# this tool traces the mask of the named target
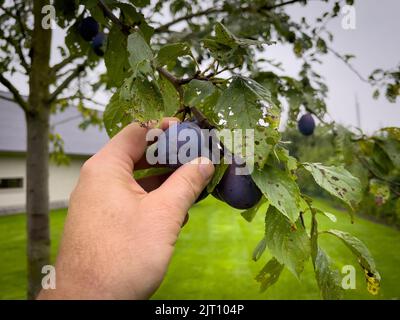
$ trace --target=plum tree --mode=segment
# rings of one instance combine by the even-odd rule
[[[96,55],[101,57],[104,56],[104,46],[106,39],[106,37],[104,33],[100,32],[93,38],[92,44],[91,44],[94,51]]]
[[[311,114],[309,113],[307,113],[300,118],[298,122],[298,128],[301,133],[306,136],[309,136],[313,134],[315,129],[315,122]]]
[[[245,167],[234,160],[232,164],[228,168],[221,180],[212,193],[214,197],[225,202],[236,209],[248,209],[253,207],[260,201],[262,194]],[[244,170],[248,174],[239,174],[236,169]]]
[[[173,168],[177,168],[186,163],[196,158],[207,154],[204,143],[205,141],[203,134],[200,128],[195,122],[186,121],[181,123],[175,124],[170,127],[158,138],[157,147],[157,152],[159,161],[161,164],[165,164],[169,167]]]
[[[89,16],[89,17],[84,18],[80,23],[78,29],[79,27],[79,32],[83,39],[87,41],[92,41],[95,36],[99,34],[99,25],[97,21],[94,18]]]

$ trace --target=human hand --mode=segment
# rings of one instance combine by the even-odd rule
[[[148,299],[160,285],[166,272],[176,241],[189,209],[209,182],[215,169],[209,159],[201,158],[184,165],[168,176],[149,178],[142,181],[134,181],[132,170],[146,168],[146,163],[144,155],[147,144],[145,137],[148,129],[132,123],[117,135],[101,150],[87,161],[82,167],[78,184],[72,193],[62,241],[56,264],[56,290],[42,290],[38,299]],[[164,131],[172,119],[163,119],[161,126]]]

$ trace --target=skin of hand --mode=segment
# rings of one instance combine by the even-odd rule
[[[145,138],[149,129],[136,124],[131,124],[114,137],[96,154],[87,161],[82,167],[78,183],[71,195],[69,208],[56,265],[56,289],[41,290],[38,299],[148,299],[160,285],[168,267],[178,236],[187,216],[188,210],[209,182],[214,172],[214,167],[208,158],[200,158],[184,165],[169,175],[137,181],[133,178],[133,170],[146,168],[145,153],[147,145]],[[160,127],[165,130],[175,118],[164,118]]]

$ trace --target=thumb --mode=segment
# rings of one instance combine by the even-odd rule
[[[171,209],[180,215],[182,215],[182,220],[183,220],[188,211],[212,178],[214,171],[214,167],[211,161],[207,158],[202,157],[193,160],[190,162],[182,166],[177,170],[157,189],[152,192],[156,199],[167,208]]]

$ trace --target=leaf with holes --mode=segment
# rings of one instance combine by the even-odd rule
[[[274,258],[272,258],[263,268],[259,273],[256,278],[256,281],[260,282],[261,286],[260,287],[260,292],[264,292],[265,291],[271,286],[277,282],[283,270],[284,266],[284,265],[280,263]]]
[[[270,203],[272,205],[276,208],[293,223],[297,222],[301,209],[300,203],[301,203],[300,191],[298,186],[288,173],[271,166],[267,166],[260,170],[254,170],[252,177],[254,181]]]
[[[254,155],[245,159],[247,163],[254,161],[259,167],[263,167],[273,147],[279,140],[280,136],[278,130],[280,119],[280,108],[273,103],[270,93],[263,87],[253,80],[243,77],[235,76],[228,88],[222,93],[215,108],[215,112],[220,114],[222,118],[226,123],[226,127],[230,129],[251,129],[254,134]]]
[[[146,73],[152,73],[151,62],[154,57],[151,49],[139,31],[129,34],[128,41],[129,62],[135,74],[139,72]]]
[[[364,271],[368,287],[368,291],[375,296],[379,291],[380,283],[381,278],[379,273],[376,268],[375,262],[371,254],[366,246],[357,238],[346,232],[331,229],[323,232],[335,236],[344,242],[344,243],[351,251],[356,257],[360,265]]]
[[[212,83],[208,81],[203,81],[195,79],[195,80],[190,81],[187,85],[184,86],[184,101],[185,105],[192,106],[197,106],[197,105],[202,103],[206,98],[213,94],[216,89]]]
[[[342,167],[327,166],[317,163],[303,163],[303,167],[310,172],[318,185],[347,204],[353,209],[360,201],[362,197],[361,186],[360,180],[352,175],[352,174]]]
[[[270,206],[266,214],[265,223],[265,234],[268,248],[271,253],[280,263],[285,264],[292,273],[298,278],[304,268],[304,265],[310,256],[311,252],[310,243],[310,239],[300,222],[293,224],[280,212],[275,207]]]
[[[337,269],[332,269],[330,259],[322,249],[318,247],[318,249],[314,263],[315,274],[318,285],[323,299],[328,300],[337,300],[341,298],[343,293],[342,289],[340,285],[341,281],[339,273]]]
[[[168,44],[162,47],[161,48],[158,53],[156,58],[157,64],[158,66],[162,67],[166,65],[169,65],[170,63],[175,64],[175,60],[179,57],[186,56],[191,56],[192,54],[190,48],[190,46],[186,43],[174,43],[172,44]]]
[[[369,191],[375,198],[375,202],[378,206],[382,205],[388,201],[390,197],[390,188],[389,184],[381,180],[375,179],[371,179],[369,182]]]
[[[134,116],[136,120],[143,121],[147,121],[156,119],[160,119],[164,114],[164,103],[163,98],[157,83],[154,81],[149,81],[148,77],[140,76],[135,79],[133,84],[132,91],[132,101],[136,112]]]
[[[133,119],[132,112],[131,104],[121,99],[120,98],[120,93],[118,90],[112,97],[104,112],[103,117],[104,124],[109,137],[112,137],[118,133],[122,128],[131,123]]]

